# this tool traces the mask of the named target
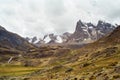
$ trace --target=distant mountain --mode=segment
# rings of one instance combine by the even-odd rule
[[[39,40],[35,35],[33,38],[26,37],[25,39],[29,42],[33,44],[37,43]]]
[[[97,24],[98,25],[93,25],[95,24],[88,22],[90,23],[83,22],[80,20],[79,20],[76,25],[76,29],[75,29],[74,33],[72,33],[66,32],[61,35],[56,35],[52,33],[53,34],[48,34],[43,37],[43,40],[42,38],[40,39],[36,38],[38,37],[28,38],[27,36],[26,40],[33,44],[35,44],[37,46],[48,44],[50,45],[51,44],[65,43],[70,44],[76,44],[76,43],[80,44],[84,44],[93,42],[107,35],[113,31],[116,27],[113,25],[109,23],[99,20]]]
[[[70,40],[74,42],[81,42],[87,40],[93,40],[93,41],[97,40],[110,33],[115,29],[115,26],[111,24],[100,20],[100,22],[99,20],[97,25],[95,25],[91,23],[88,23],[82,22],[80,19],[77,23],[75,31],[71,36],[69,39]]]
[[[14,33],[8,31],[4,28],[1,26],[0,27],[0,48],[2,48],[13,49],[11,48],[23,51],[27,51],[29,48],[33,47],[29,42],[20,36]]]
[[[43,38],[32,37],[34,38],[28,38],[27,36],[26,40],[35,45],[38,46],[46,44],[51,44],[62,43],[63,41],[61,36],[59,35],[51,34],[47,34],[46,36],[45,34]]]

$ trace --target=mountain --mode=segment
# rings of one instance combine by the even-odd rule
[[[1,26],[0,27],[0,48],[14,49],[25,51],[26,51],[30,48],[34,46],[29,43],[27,43],[29,42],[20,36],[14,33],[8,31],[4,28]]]
[[[43,39],[38,39],[37,37],[29,38],[25,39],[27,40],[31,43],[37,46],[49,44],[50,45],[55,44],[59,44],[57,43],[61,44],[65,44],[63,43],[70,44],[84,44],[91,43],[107,35],[113,31],[116,27],[113,25],[109,23],[99,20],[97,24],[98,25],[95,25],[90,22],[89,23],[83,22],[80,20],[79,20],[76,25],[76,27],[74,33],[72,33],[66,32],[60,35],[56,35],[52,33],[53,34],[50,34],[44,35]]]
[[[45,37],[39,39],[36,37],[30,38],[26,37],[25,39],[31,43],[39,47],[39,46],[47,44],[49,45],[52,44],[62,43],[63,42],[63,38],[64,36],[61,37],[61,35],[56,35],[52,33],[53,34],[48,34],[43,36]],[[64,39],[65,39],[65,38],[64,37]]]
[[[99,20],[97,25],[95,27],[95,25],[91,23],[88,23],[82,22],[80,19],[77,23],[75,31],[71,36],[69,39],[70,40],[74,42],[81,42],[87,40],[93,40],[93,41],[97,40],[110,33],[115,29],[115,26],[109,23],[101,21],[102,20]]]
[[[32,38],[26,37],[25,39],[30,43],[35,44],[40,40],[35,36]]]
[[[73,33],[66,32],[61,35],[60,36],[62,39],[63,44],[64,43],[68,42],[70,37],[72,34]]]
[[[107,42],[116,44],[120,44],[120,34],[119,36],[120,32],[120,26],[118,26],[109,36],[105,38],[105,42]]]

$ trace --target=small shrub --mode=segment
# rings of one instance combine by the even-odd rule
[[[113,79],[117,79],[120,78],[120,75],[115,75],[114,74]]]
[[[67,73],[73,71],[73,69],[71,68],[68,69],[64,72]]]
[[[74,78],[74,80],[79,80],[76,78]]]
[[[115,66],[119,63],[117,62],[115,62],[108,65],[109,66]]]
[[[22,80],[29,80],[31,78],[25,78]]]
[[[90,65],[90,63],[86,63],[82,64],[82,67],[86,67]]]

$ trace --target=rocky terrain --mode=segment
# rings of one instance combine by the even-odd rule
[[[115,29],[115,25],[114,27],[112,24],[99,20],[97,24],[98,25],[95,25],[91,23],[88,23],[82,22],[80,19],[77,23],[75,31],[70,37],[70,40],[75,40],[76,42],[80,42],[88,40],[92,40],[95,41],[110,33]]]
[[[120,78],[120,43],[120,35],[119,37],[120,30],[120,26],[116,28],[110,35],[106,36],[99,40],[93,43],[86,45],[86,46],[76,50],[70,50],[67,52],[68,54],[66,57],[65,55],[62,57],[56,57],[56,58],[52,60],[52,65],[50,60],[49,66],[50,67],[46,66],[46,69],[42,69],[32,73],[29,75],[32,75],[33,76],[29,78],[32,79],[38,79],[47,80],[45,79],[52,80],[119,80]],[[118,37],[115,37],[116,36]]]
[[[0,80],[119,80],[120,78],[120,30],[120,26],[116,27],[118,28],[109,28],[109,32],[105,32],[107,31],[107,27],[97,27],[98,32],[106,34],[105,36],[98,34],[101,36],[97,36],[98,41],[94,38],[90,37],[85,34],[86,30],[80,34],[76,31],[68,37],[72,39],[77,39],[77,37],[75,37],[81,34],[81,35],[83,39],[79,39],[81,40],[90,38],[91,39],[96,40],[95,42],[87,44],[81,47],[77,46],[78,47],[74,49],[72,45],[72,47],[68,47],[60,45],[49,45],[40,47],[36,47],[31,44],[26,40],[18,35],[10,32],[5,29],[2,27],[0,27]],[[54,34],[50,34],[52,35],[47,35],[42,39],[44,39],[49,36],[51,39],[55,39]],[[79,24],[82,22],[80,20],[77,25],[81,25],[84,27],[88,26],[87,25],[83,26],[83,24]],[[108,23],[104,23],[100,21],[98,22],[102,24],[103,25],[108,25]],[[81,28],[77,31],[81,31],[80,32],[85,29],[83,29],[80,27]],[[32,40],[33,44],[36,40],[36,39]],[[68,32],[64,35],[69,34]],[[72,35],[76,35],[76,36],[73,37]],[[97,28],[94,25],[95,29]],[[48,44],[52,44],[52,42]],[[106,30],[104,31],[101,30]],[[82,36],[85,35],[84,37]]]

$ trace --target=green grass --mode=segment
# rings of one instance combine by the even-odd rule
[[[14,65],[3,65],[5,66],[0,66],[0,76],[20,76],[25,75],[29,73],[31,73],[35,71],[41,69],[38,67],[27,67]]]
[[[85,50],[82,51],[78,50],[72,50],[66,54],[63,54],[63,56],[54,57],[50,57],[50,60],[49,58],[37,59],[26,58],[24,59],[30,61],[34,62],[39,61],[42,63],[40,64],[36,67],[28,67],[22,66],[22,64],[15,62],[14,63],[16,64],[12,65],[8,64],[0,65],[0,76],[11,76],[9,77],[16,76],[23,76],[31,73],[32,76],[29,77],[34,79],[32,80],[38,80],[36,79],[40,80],[38,79],[45,80],[41,78],[44,78],[44,76],[46,80],[48,76],[53,76],[55,79],[57,73],[59,77],[57,77],[61,80],[65,77],[68,76],[73,76],[78,77],[89,76],[92,74],[92,76],[94,72],[98,72],[105,69],[107,71],[112,68],[112,69],[115,67],[108,66],[115,63],[117,64],[120,60],[120,45],[118,45],[118,49],[119,48],[112,56],[106,56],[108,57],[102,56],[94,58],[91,58],[91,56],[85,57],[85,55],[82,56],[78,54],[83,54],[84,51],[86,52],[86,48]],[[88,50],[87,53],[92,54],[94,54],[98,51],[102,51],[101,52],[105,49],[107,49],[103,47],[103,48],[98,49],[95,51]],[[64,72],[70,68],[74,69],[68,73]],[[47,70],[45,71],[44,71],[40,73],[39,72],[40,70]],[[86,66],[81,67],[81,65],[83,65],[86,64]],[[48,62],[51,60],[51,63]],[[76,54],[78,56],[76,57]],[[61,65],[61,67],[58,66]],[[36,73],[37,71],[38,71],[38,73]],[[75,59],[77,58],[78,58],[79,59]],[[119,77],[118,75],[117,77]],[[85,77],[87,78],[89,77]]]

